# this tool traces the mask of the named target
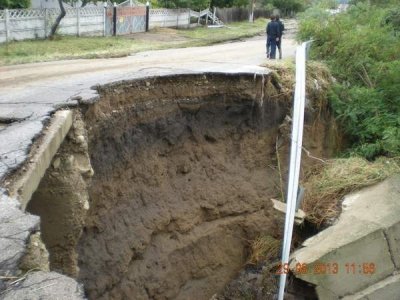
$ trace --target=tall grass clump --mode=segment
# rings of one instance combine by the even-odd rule
[[[262,236],[250,242],[250,246],[251,250],[251,254],[246,264],[250,264],[255,265],[261,262],[266,262],[277,257],[279,254],[281,249],[282,241],[274,238],[274,237],[268,235],[266,236]]]
[[[306,219],[318,228],[323,224],[332,222],[341,213],[341,200],[347,194],[382,181],[392,174],[400,171],[398,164],[395,159],[380,158],[371,163],[364,158],[354,157],[351,158],[336,159],[328,161],[324,165],[320,165],[311,170],[308,175],[304,177],[302,185],[306,188],[306,192],[302,202],[302,208],[306,213]]]

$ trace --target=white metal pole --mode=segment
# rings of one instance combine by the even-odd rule
[[[294,101],[294,106],[292,124],[292,135],[288,183],[287,204],[283,245],[282,256],[282,265],[289,264],[289,259],[291,242],[292,238],[295,213],[301,162],[303,131],[305,100],[305,92],[306,74],[305,67],[307,42],[296,48],[296,83]],[[278,299],[283,300],[286,281],[286,274],[283,272],[280,277],[280,283]]]

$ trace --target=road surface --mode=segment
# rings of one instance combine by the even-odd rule
[[[16,168],[24,161],[34,138],[40,134],[43,128],[43,123],[57,107],[76,103],[75,97],[79,96],[86,100],[96,96],[96,91],[90,88],[95,85],[143,77],[173,74],[201,73],[206,72],[222,72],[226,73],[239,72],[264,73],[269,71],[258,66],[268,61],[265,54],[265,36],[258,36],[250,39],[203,47],[187,48],[151,51],[138,53],[127,57],[107,59],[80,59],[0,67],[0,182],[8,172]],[[290,39],[283,39],[283,58],[294,56],[295,42]],[[279,60],[270,62],[279,64]]]

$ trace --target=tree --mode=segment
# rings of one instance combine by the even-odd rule
[[[302,11],[304,8],[304,1],[300,0],[273,0],[272,3],[275,7],[281,10],[284,14],[288,14],[290,12],[295,12]]]
[[[289,12],[293,11],[294,12],[298,12],[304,10],[306,6],[306,1],[312,1],[310,0],[259,0],[258,3],[260,3],[260,6],[267,9],[271,10],[275,8],[279,9],[283,12]]]
[[[273,0],[261,0],[257,1],[258,6],[265,9],[273,10],[276,7],[273,4]]]
[[[349,4],[354,5],[355,5],[359,3],[363,3],[371,5],[381,6],[392,5],[398,5],[398,0],[350,0]]]
[[[65,17],[66,13],[62,0],[58,0],[60,9],[61,10],[55,21],[51,27],[50,32],[48,36],[49,40],[53,38],[60,23],[63,18]],[[76,6],[76,4],[79,4],[80,7],[84,7],[85,6],[89,3],[96,3],[99,1],[95,0],[81,0],[83,1],[77,0],[68,0],[64,2],[66,2],[72,6]],[[19,0],[17,1],[22,1],[20,0]]]
[[[233,0],[211,0],[210,5],[210,7],[227,8],[233,7]]]
[[[233,0],[233,7],[238,8],[248,8],[249,6],[249,0],[237,0]],[[251,1],[253,0],[250,0]]]
[[[51,39],[53,38],[56,31],[62,19],[65,17],[66,13],[62,0],[58,0],[60,9],[61,11],[60,13],[51,27],[51,29],[48,38]]]
[[[310,5],[312,8],[325,9],[336,9],[338,6],[338,1],[336,0],[313,0],[310,4]]]

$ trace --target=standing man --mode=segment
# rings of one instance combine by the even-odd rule
[[[276,18],[273,14],[270,19],[272,20],[267,24],[266,30],[267,36],[267,43],[266,47],[267,53],[267,57],[271,59],[275,59],[276,51],[276,43],[278,42],[281,35],[279,25],[277,21],[276,23]]]
[[[276,15],[276,22],[278,23],[280,31],[279,42],[278,40],[276,44],[279,52],[279,59],[282,59],[282,51],[281,47],[282,43],[282,39],[283,31],[285,30],[284,25],[284,23],[280,20],[280,16],[278,15]]]

